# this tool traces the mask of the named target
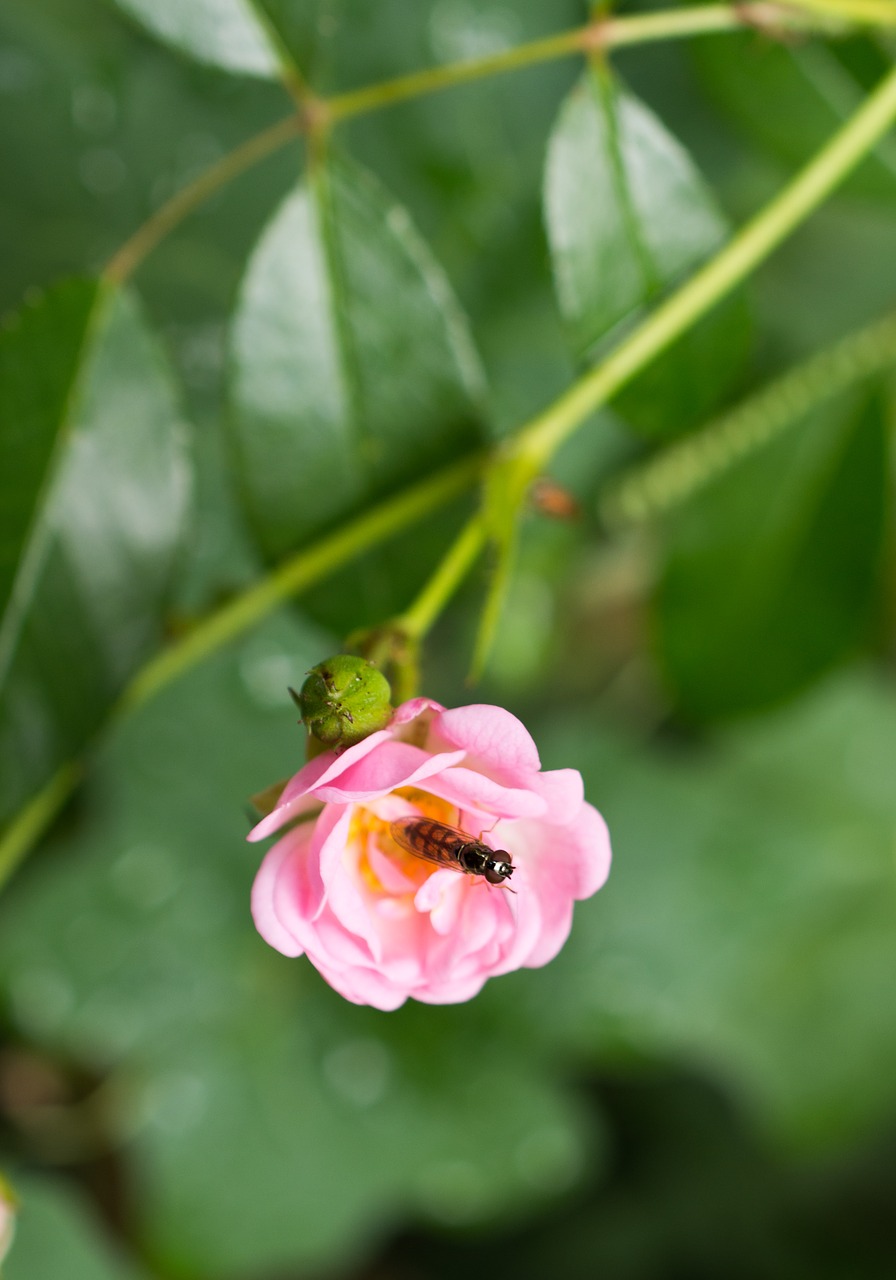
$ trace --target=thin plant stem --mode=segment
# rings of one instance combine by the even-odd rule
[[[302,116],[296,111],[254,136],[217,161],[169,199],[121,246],[107,264],[103,273],[106,280],[120,285],[128,279],[160,242],[182,221],[225,185],[300,134],[306,126]]]
[[[896,68],[800,174],[705,267],[667,301],[604,361],[520,431],[492,464],[535,475],[565,440],[597,409],[750,273],[811,213],[881,137],[896,116]],[[148,663],[129,685],[114,712],[119,715],[141,705],[195,664],[248,629],[297,592],[464,489],[482,469],[482,459],[472,459],[410,489],[298,555],[195,628],[183,640]],[[80,777],[81,761],[67,762],[15,818],[0,842],[0,885],[57,814]],[[152,246],[186,214],[233,174],[234,152],[174,199],[176,206],[151,232],[145,226],[109,264],[107,278],[119,282],[132,272],[149,250],[133,244]],[[236,173],[252,163],[256,147],[263,155],[280,144],[279,129],[299,130],[298,115],[266,131],[266,140],[252,139],[243,146]]]
[[[79,760],[65,763],[21,810],[0,839],[0,887],[6,882],[33,845],[48,828],[74,791],[83,776],[83,762]]]
[[[891,70],[877,88],[800,173],[733,238],[728,245],[648,317],[612,353],[516,435],[506,448],[509,461],[519,460],[534,476],[591,414],[605,403],[742,281],[780,245],[784,239],[810,215],[883,136],[896,118],[896,69]]]
[[[486,542],[484,521],[478,513],[468,520],[429,580],[411,605],[392,625],[413,640],[418,642],[425,636],[480,554]]]
[[[278,63],[281,83],[296,105],[300,113],[314,101],[314,96],[287,44],[261,4],[256,0],[247,0],[256,21],[262,29]]]
[[[585,26],[507,49],[495,54],[424,69],[330,97],[327,101],[327,115],[335,123],[478,79],[574,54],[583,52],[592,27]]]
[[[493,648],[510,587],[517,550],[517,532],[515,526],[507,534],[504,540],[494,547],[496,558],[477,630],[471,664],[467,679],[467,684],[475,684],[482,676]]]
[[[463,460],[391,498],[309,547],[302,550],[195,627],[183,639],[151,660],[129,684],[118,705],[118,713],[130,712],[210,654],[237,638],[290,599],[364,552],[466,491],[481,472],[485,460],[477,456]]]
[[[473,455],[412,486],[285,561],[282,565],[197,625],[184,638],[149,661],[130,682],[109,716],[110,723],[132,712],[209,655],[234,640],[292,598],[354,558],[468,490],[481,474],[485,458]],[[65,762],[35,796],[17,814],[0,838],[0,888],[59,812],[83,776],[83,760]]]
[[[791,0],[789,5],[757,0],[753,3],[708,5],[618,18],[604,17],[582,27],[528,43],[491,55],[430,68],[325,99],[315,97],[303,86],[297,96],[299,110],[266,129],[220,159],[169,200],[144,223],[113,256],[105,270],[106,277],[118,284],[127,280],[164,237],[224,185],[299,134],[306,134],[317,151],[330,127],[346,119],[482,78],[575,54],[586,54],[653,41],[719,33],[754,27],[830,32],[832,15],[847,20],[846,0]],[[831,6],[813,15],[812,4]],[[878,25],[890,25],[887,15],[876,19]],[[864,4],[874,4],[876,0],[857,0]],[[858,14],[855,22],[868,21]]]
[[[786,0],[786,4],[793,9],[812,16],[829,16],[851,25],[859,24],[889,27],[896,27],[896,3],[892,0]]]
[[[682,503],[721,474],[789,429],[826,401],[880,373],[896,367],[896,316],[891,315],[849,336],[798,365],[716,421],[619,477],[608,489],[599,506],[603,521],[611,529],[619,529],[651,519]]]
[[[719,33],[755,26],[799,30],[830,29],[830,22],[821,23],[785,4],[762,2],[755,3],[703,5],[618,18],[602,15],[587,25],[484,56],[426,69],[331,97],[326,102],[327,116],[334,123],[464,83],[576,54],[595,53],[653,41]]]

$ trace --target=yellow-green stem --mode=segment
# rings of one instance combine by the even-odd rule
[[[425,586],[411,605],[393,624],[397,629],[417,641],[424,637],[483,549],[485,542],[485,526],[481,515],[476,514],[467,522]]]
[[[780,377],[722,417],[621,476],[611,485],[601,502],[601,516],[608,527],[614,529],[648,520],[683,502],[722,473],[800,421],[819,404],[879,373],[896,367],[896,316],[889,316],[825,349]]]
[[[493,648],[510,587],[517,549],[517,532],[514,526],[504,539],[491,549],[496,558],[477,630],[471,664],[466,684],[475,684],[482,676]]]
[[[758,0],[752,3],[703,5],[618,18],[604,18],[583,27],[523,44],[494,55],[431,68],[325,99],[314,98],[303,85],[298,92],[299,111],[278,122],[222,158],[175,195],[144,223],[111,259],[104,274],[118,284],[129,278],[158,243],[217,190],[299,133],[306,133],[314,150],[319,152],[328,129],[340,121],[474,80],[571,55],[625,47],[651,41],[717,33],[757,26],[829,33],[831,16],[849,21],[844,9],[848,0],[791,0],[790,6]],[[812,4],[829,5],[813,15]],[[887,17],[880,17],[876,24],[890,25]],[[857,14],[856,23],[868,20]]]
[[[63,765],[34,797],[24,807],[6,830],[0,843],[0,887],[4,884],[39,837],[46,831],[78,784],[82,776],[83,768],[81,761],[73,761]]]
[[[892,0],[786,0],[787,4],[795,10],[811,16],[829,16],[851,25],[860,24],[890,26],[896,27],[896,3]]]
[[[292,557],[273,572],[200,623],[180,641],[147,663],[128,686],[110,716],[113,720],[137,708],[193,666],[262,620],[286,601],[365,551],[469,489],[481,474],[484,458],[472,456],[413,486]],[[47,829],[83,776],[83,765],[80,760],[64,763],[38,793],[21,809],[0,838],[0,883],[1,887],[37,838]]]
[[[334,123],[464,83],[575,54],[609,50],[662,39],[676,39],[736,30],[754,26],[773,26],[801,31],[816,29],[830,30],[830,22],[822,23],[786,4],[759,0],[755,3],[699,5],[682,9],[616,17],[601,16],[585,26],[506,49],[498,53],[423,70],[331,97],[326,103],[327,115]],[[838,17],[845,16],[836,9],[836,0],[828,0]]]
[[[133,710],[194,665],[259,622],[286,601],[362,553],[467,490],[481,472],[484,459],[472,457],[410,487],[310,547],[305,548],[197,626],[179,642],[145,665],[127,688],[117,708],[122,712]]]
[[[742,229],[718,255],[650,315],[609,357],[584,376],[516,436],[507,449],[508,462],[515,460],[532,474],[542,469],[555,452],[589,415],[604,404],[751,273],[824,200],[887,131],[896,117],[896,68],[790,184]]]
[[[121,246],[107,264],[104,273],[106,279],[117,284],[124,283],[164,237],[219,189],[303,131],[303,116],[293,113],[248,140],[206,169],[193,181],[172,196]]]
[[[886,131],[896,114],[896,73],[895,69],[798,178],[733,240],[729,246],[651,316],[606,361],[582,379],[519,433],[509,449],[505,449],[496,465],[522,463],[522,471],[535,473],[582,422],[734,287],[812,211]],[[482,466],[478,460],[464,463],[385,504],[299,555],[199,626],[181,642],[149,663],[130,684],[116,709],[119,714],[140,705],[197,662],[259,621],[289,597],[468,486]],[[129,276],[159,239],[219,186],[300,129],[299,116],[282,121],[223,159],[166,205],[114,257],[107,268],[106,278],[119,283]],[[0,842],[0,884],[57,813],[77,782],[81,762],[68,762],[18,814]],[[640,23],[641,39],[656,38],[645,34],[647,17],[612,21]],[[465,540],[464,556],[473,548],[474,535],[471,527]],[[471,76],[455,67],[455,84]],[[416,92],[444,86],[430,81]],[[483,69],[487,60],[479,60],[479,75],[498,68]],[[741,6],[736,12],[742,17],[755,6]],[[518,48],[516,66],[526,64]],[[704,15],[719,7],[705,6]]]

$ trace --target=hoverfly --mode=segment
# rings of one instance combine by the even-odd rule
[[[390,822],[390,831],[393,838],[406,851],[424,860],[472,875],[482,875],[489,884],[500,885],[513,874],[514,868],[510,854],[504,850],[494,850],[479,840],[472,839],[466,832],[441,822],[423,817],[407,817]]]

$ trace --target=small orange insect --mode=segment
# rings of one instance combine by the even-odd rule
[[[514,868],[510,854],[504,850],[493,850],[481,841],[473,839],[462,830],[429,818],[409,817],[390,822],[390,834],[402,848],[421,859],[471,875],[482,875],[489,884],[500,885],[513,874]]]
[[[573,495],[550,476],[542,475],[534,480],[530,487],[528,497],[532,506],[539,514],[562,521],[573,521],[581,517],[581,506]]]

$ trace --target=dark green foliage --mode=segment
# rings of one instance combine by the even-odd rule
[[[0,1157],[25,1201],[7,1280],[248,1280],[326,1274],[582,1276],[621,1280],[885,1279],[896,1259],[877,1207],[891,1196],[896,1032],[891,1011],[894,962],[891,466],[892,378],[853,387],[732,468],[646,536],[609,544],[595,519],[602,484],[658,442],[692,430],[796,359],[895,306],[894,141],[887,139],[824,211],[628,387],[551,464],[583,509],[565,526],[528,514],[488,686],[463,686],[488,564],[482,563],[424,650],[425,691],[449,703],[506,700],[533,730],[547,767],[579,769],[613,833],[615,866],[606,890],[577,909],[571,942],[551,966],[497,979],[468,1007],[408,1006],[389,1016],[343,1003],[305,963],[276,955],[252,931],[248,894],[262,851],[246,842],[249,797],[302,765],[306,744],[286,692],[355,628],[383,623],[409,605],[476,499],[473,493],[352,564],[107,732],[118,695],[170,634],[372,504],[536,415],[709,258],[848,115],[891,60],[882,38],[780,45],[763,33],[730,34],[614,52],[600,71],[576,57],[473,83],[339,125],[323,147],[292,143],[195,210],[139,269],[137,296],[87,279],[20,300],[30,285],[93,271],[178,187],[296,105],[281,83],[295,70],[322,96],[539,37],[586,20],[580,3],[443,0],[6,0],[0,13],[1,239],[10,246],[0,302],[18,317],[0,336],[0,600],[13,600],[0,627],[0,827],[69,759],[91,751],[87,786],[0,898]],[[24,1089],[16,1071],[36,1051],[51,1082],[72,1073],[91,1082],[86,1099]],[[198,438],[189,464],[181,400]],[[197,495],[184,536],[191,470]]]
[[[280,555],[379,496],[469,450],[480,439],[476,401],[481,392],[479,369],[466,326],[444,278],[401,207],[389,200],[368,175],[345,162],[318,168],[277,212],[249,263],[235,315],[231,380],[236,463],[248,513],[261,545],[269,555]],[[389,298],[402,298],[401,308],[389,307]]]
[[[550,141],[545,180],[545,211],[559,305],[578,357],[594,361],[606,348],[605,338],[627,326],[723,244],[728,229],[717,203],[685,151],[659,120],[606,71],[591,70],[584,75],[564,104]],[[642,376],[618,401],[619,412],[636,427],[654,435],[674,435],[692,429],[717,403],[741,367],[749,326],[740,294],[705,319]]]
[[[671,518],[655,605],[656,642],[660,661],[678,706],[696,718],[711,719],[761,707],[792,694],[868,639],[882,572],[889,452],[881,398],[864,391],[839,399],[813,415],[788,436],[727,472]]]
[[[30,394],[33,407],[26,439],[52,434],[55,454],[35,485],[32,450],[10,448],[5,458],[14,490],[33,490],[32,513],[17,583],[0,632],[0,821],[4,821],[87,742],[131,674],[159,643],[161,611],[181,537],[189,486],[185,431],[165,359],[132,297],[106,289],[96,298],[86,285],[75,295],[70,287],[49,293],[7,340],[22,335],[10,354],[16,363],[17,402]],[[59,363],[45,357],[51,338]]]

